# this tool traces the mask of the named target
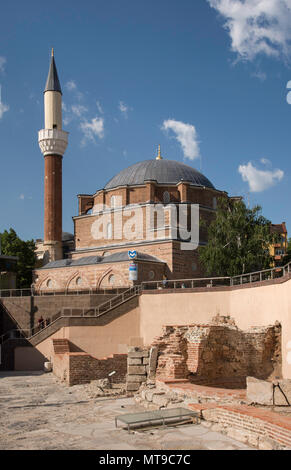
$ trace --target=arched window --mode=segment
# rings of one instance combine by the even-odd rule
[[[76,280],[76,285],[78,286],[82,285],[82,278],[80,277],[79,276]]]
[[[46,282],[46,286],[49,288],[52,288],[53,284],[51,279],[50,279]]]
[[[213,209],[215,209],[216,211],[217,207],[217,198],[215,197],[213,197]]]
[[[114,285],[115,280],[115,276],[113,275],[114,274],[110,275],[108,280],[109,280],[110,285]]]

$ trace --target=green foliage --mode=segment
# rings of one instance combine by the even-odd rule
[[[200,247],[199,251],[200,257],[200,261],[206,270],[208,275],[227,276],[232,276],[269,268],[272,260],[269,250],[270,244],[277,241],[278,235],[270,233],[270,221],[261,215],[261,206],[256,206],[251,209],[247,208],[243,201],[228,200],[225,198],[220,198],[218,202],[218,206],[215,220],[208,226],[208,243],[206,247]]]
[[[17,288],[30,288],[32,281],[32,270],[34,269],[36,262],[35,248],[35,244],[33,240],[24,241],[19,238],[14,230],[10,227],[9,233],[6,229],[3,233],[0,233],[2,254],[10,256],[18,256],[17,269]]]

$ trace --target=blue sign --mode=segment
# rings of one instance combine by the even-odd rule
[[[128,257],[131,259],[135,259],[137,257],[137,253],[136,250],[129,250],[128,253]]]

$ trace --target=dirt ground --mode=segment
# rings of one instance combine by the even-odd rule
[[[88,392],[88,387],[80,385],[68,387],[61,383],[52,373],[32,372],[0,372],[0,450],[114,450],[179,450],[183,449],[216,450],[242,450],[250,448],[226,436],[212,431],[201,425],[189,424],[181,426],[168,426],[134,431],[130,433],[121,427],[115,429],[115,416],[125,413],[145,411],[142,407],[136,404],[132,398],[123,397],[119,398],[92,398]]]

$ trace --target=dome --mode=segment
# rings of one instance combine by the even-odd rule
[[[68,232],[62,232],[62,240],[63,242],[66,241],[74,240],[74,235]]]
[[[112,189],[119,186],[132,185],[140,185],[145,183],[146,181],[153,180],[160,184],[176,184],[182,181],[190,182],[192,185],[205,187],[215,189],[212,183],[201,173],[194,168],[178,161],[162,159],[152,159],[139,162],[123,170],[113,177],[106,185],[104,189]]]

